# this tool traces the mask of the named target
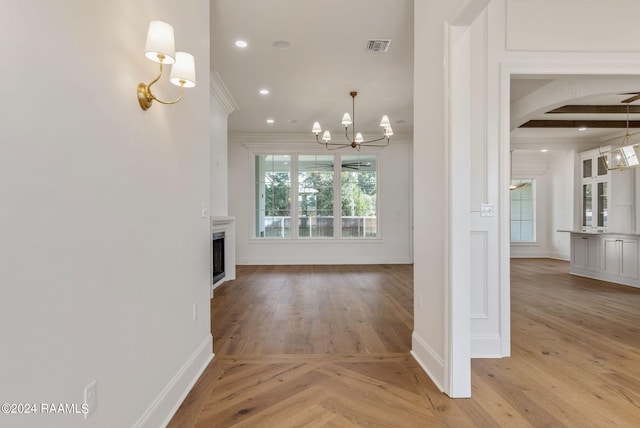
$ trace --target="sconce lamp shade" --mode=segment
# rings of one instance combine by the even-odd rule
[[[150,60],[156,62],[161,62],[165,64],[173,64],[175,61],[175,50],[174,31],[172,26],[162,21],[152,21],[149,26],[145,48],[145,56]]]
[[[363,135],[361,133],[357,133],[354,141],[356,142],[354,143],[362,143],[364,140]]]
[[[170,76],[170,82],[177,86],[181,86],[181,84],[186,88],[191,88],[196,85],[195,64],[194,58],[191,54],[184,52],[177,52],[175,58],[175,62],[172,66]]]
[[[385,128],[385,133],[383,134],[387,137],[393,136],[394,134],[391,126],[389,126]]]
[[[330,131],[326,130],[323,135],[322,140],[326,142],[330,141],[331,139]]]
[[[387,115],[383,115],[380,124],[380,126],[386,128],[390,127],[390,121],[388,116]]]
[[[352,120],[350,115],[348,114],[350,113],[345,113],[343,116],[342,120],[341,122],[343,126],[347,126],[352,124]]]

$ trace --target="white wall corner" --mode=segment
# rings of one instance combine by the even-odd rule
[[[444,360],[413,330],[412,337],[412,349],[410,353],[416,361],[428,375],[440,391],[444,392]]]
[[[169,382],[134,425],[134,428],[154,428],[167,426],[170,421],[198,379],[214,356],[212,343],[212,336],[209,334],[192,355]]]
[[[210,86],[211,94],[214,95],[227,114],[228,115],[239,109],[237,104],[224,82],[221,77],[215,70],[210,73],[211,76],[210,81]]]
[[[551,252],[548,254],[548,258],[564,261],[570,261],[570,254],[567,253]]]

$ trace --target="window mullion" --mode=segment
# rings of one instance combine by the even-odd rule
[[[333,208],[334,220],[334,239],[342,239],[342,220],[341,216],[342,208],[342,201],[341,190],[342,186],[341,163],[341,155],[337,154],[334,154],[334,204]]]
[[[299,184],[299,165],[298,161],[299,153],[291,153],[291,188],[292,186],[291,195],[292,200],[291,203],[291,217],[292,239],[299,239],[299,208],[298,204]]]

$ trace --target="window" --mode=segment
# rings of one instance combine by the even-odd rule
[[[377,157],[373,155],[350,155],[341,157],[341,225],[343,237],[377,237],[377,218],[376,214],[377,204],[376,198],[377,190]]]
[[[255,238],[326,239],[347,238],[351,239],[374,238],[378,237],[377,222],[377,155],[303,154],[256,154],[254,166],[255,180]]]
[[[512,185],[521,186],[513,190],[510,190],[511,208],[511,242],[531,242],[535,241],[535,179],[513,179]]]
[[[298,237],[334,237],[334,155],[298,155]]]
[[[291,236],[291,155],[256,155],[255,160],[255,174],[256,180],[255,185],[256,237],[282,238]]]

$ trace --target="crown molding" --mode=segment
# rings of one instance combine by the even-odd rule
[[[228,139],[230,143],[242,144],[248,146],[271,145],[277,144],[280,145],[298,145],[316,149],[320,148],[324,148],[324,146],[316,143],[315,137],[312,133],[298,134],[268,134],[230,133]],[[414,139],[409,135],[401,135],[395,134],[391,139],[390,146],[412,144]]]
[[[211,94],[216,97],[216,98],[227,114],[228,115],[239,109],[237,104],[221,77],[215,70],[210,73],[210,86]]]

